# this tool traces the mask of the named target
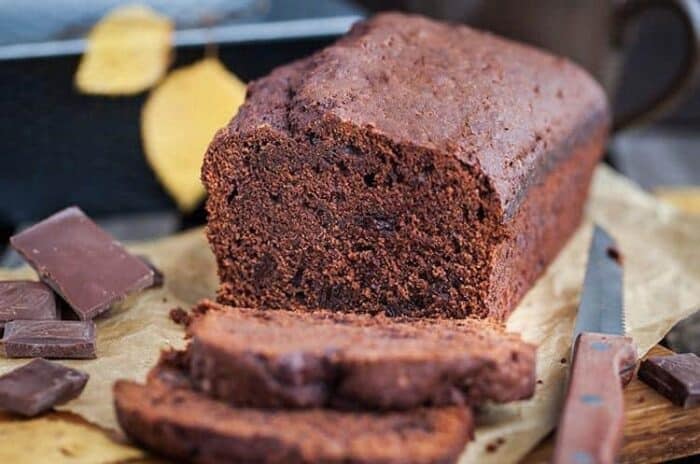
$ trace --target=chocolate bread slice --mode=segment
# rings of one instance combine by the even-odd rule
[[[285,411],[236,408],[214,400],[189,388],[186,374],[162,363],[151,374],[147,386],[127,381],[116,382],[114,389],[115,406],[119,423],[129,437],[137,443],[169,457],[196,463],[248,462],[263,463],[444,463],[455,462],[473,433],[472,415],[467,408],[453,407],[381,414],[322,410]]]
[[[586,72],[564,59],[465,26],[440,23],[417,16],[383,14],[354,26],[345,38],[308,58],[280,68],[249,86],[246,102],[229,125],[217,133],[206,154],[201,177],[208,190],[208,237],[216,257],[221,283],[219,299],[234,306],[283,309],[316,308],[395,315],[505,318],[577,228],[593,170],[602,153],[608,131],[609,113],[603,90]]]
[[[204,300],[194,311],[197,315],[187,328],[191,341],[186,354],[191,378],[195,387],[206,394],[238,406],[294,408],[330,407],[344,409],[408,409],[426,405],[480,404],[487,400],[506,402],[527,398],[533,394],[535,383],[535,348],[514,334],[505,333],[502,327],[480,320],[391,319],[383,315],[375,316],[325,311],[304,312],[256,310],[226,307]]]

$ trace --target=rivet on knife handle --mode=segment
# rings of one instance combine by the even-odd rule
[[[574,351],[574,357],[564,409],[557,433],[553,463],[558,464],[613,464],[621,443],[624,421],[623,382],[629,381],[636,362],[636,351],[633,341],[628,337],[595,333],[581,333],[577,339]]]

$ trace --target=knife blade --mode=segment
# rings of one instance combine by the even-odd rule
[[[623,284],[621,260],[617,246],[613,238],[603,229],[595,224],[588,256],[588,262],[573,337],[574,342],[581,332],[594,332],[624,335]]]
[[[624,335],[623,284],[622,260],[615,241],[602,227],[595,225],[588,256],[588,261],[573,336],[572,360],[566,396],[555,442],[554,464],[613,464],[621,443],[624,420],[622,387],[630,380],[636,364],[636,348],[632,339]]]

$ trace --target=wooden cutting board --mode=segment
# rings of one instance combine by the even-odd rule
[[[676,406],[635,377],[625,389],[625,417],[624,442],[618,462],[625,464],[657,463],[688,456],[700,455],[700,407],[685,409]],[[521,461],[524,464],[550,463],[553,447],[553,436],[549,436],[543,442]],[[673,354],[669,350],[658,345],[649,352],[648,356]]]

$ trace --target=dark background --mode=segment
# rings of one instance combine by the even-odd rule
[[[0,243],[5,243],[7,237],[18,227],[41,218],[70,204],[80,205],[89,214],[99,218],[134,213],[167,212],[176,218],[177,228],[204,221],[202,210],[183,217],[176,212],[174,204],[155,179],[143,156],[140,138],[140,112],[146,96],[112,98],[81,95],[73,88],[73,77],[79,61],[79,53],[53,57],[0,60],[0,228]],[[684,51],[682,34],[676,21],[668,13],[647,14],[640,23],[634,45],[628,49],[622,85],[615,102],[617,108],[636,108],[669,80]],[[309,30],[309,37],[286,38],[282,35],[274,40],[252,41],[239,40],[235,43],[221,44],[219,48],[220,57],[227,67],[246,81],[262,76],[278,65],[309,54],[333,40],[334,34],[319,37]],[[367,9],[353,2],[340,0],[266,0],[266,8],[233,21],[262,24],[281,20],[370,14]],[[687,102],[659,123],[659,127],[683,128],[694,133],[700,124],[700,92],[696,92]],[[178,46],[174,68],[203,57],[203,46]],[[364,5],[394,9],[404,3],[397,1],[364,1]],[[0,44],[12,40],[12,31],[0,20]],[[37,23],[38,13],[34,12],[32,24],[41,31]],[[84,31],[68,28],[79,36]]]

